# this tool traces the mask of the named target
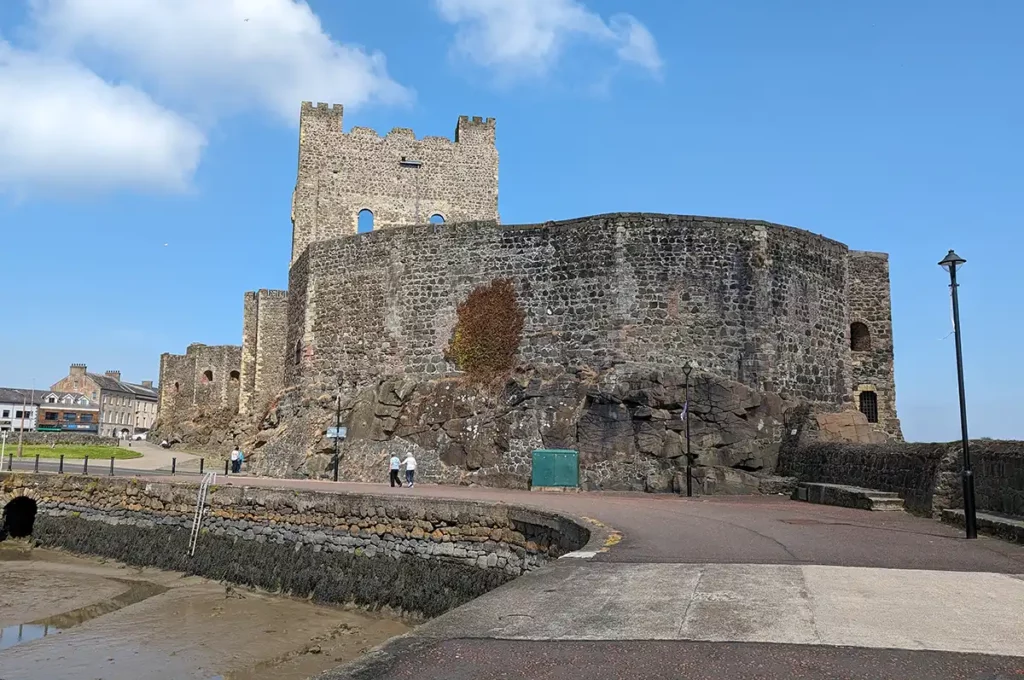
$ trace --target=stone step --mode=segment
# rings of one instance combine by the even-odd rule
[[[819,504],[831,505],[876,511],[901,511],[905,510],[903,501],[896,493],[859,487],[835,484],[804,482],[800,482],[793,494],[793,499]]]
[[[979,532],[1014,542],[1024,544],[1024,517],[1008,517],[981,512],[976,512],[977,527]],[[964,518],[964,511],[960,509],[942,509],[941,518],[943,522],[963,527],[965,523]]]

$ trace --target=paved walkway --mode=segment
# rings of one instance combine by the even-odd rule
[[[170,449],[165,449],[154,443],[140,440],[141,441],[120,441],[120,448],[130,448],[143,454],[142,458],[131,459],[119,462],[119,466],[139,471],[147,471],[170,470],[172,465],[172,459],[176,459],[176,467],[180,469],[189,469],[194,466],[197,470],[200,456]]]
[[[451,680],[485,678],[906,678],[1024,678],[1024,547],[985,537],[969,542],[953,527],[902,513],[871,512],[795,502],[781,497],[731,497],[687,498],[668,495],[613,493],[560,494],[418,484],[414,489],[392,489],[386,485],[258,478],[243,476],[218,477],[218,484],[478,500],[540,507],[568,513],[612,536],[608,551],[567,556],[425,624],[322,678],[399,678]],[[154,468],[152,479],[167,480]]]
[[[233,477],[219,483],[389,495],[396,494],[483,500],[550,508],[605,525],[619,541],[605,552],[563,558],[428,623],[324,678],[408,678],[412,679],[533,678],[984,678],[1024,678],[1024,547],[985,537],[969,542],[954,528],[902,513],[871,512],[794,502],[782,497],[723,497],[701,498],[611,493],[555,494],[479,488],[418,485],[411,490],[378,485]]]

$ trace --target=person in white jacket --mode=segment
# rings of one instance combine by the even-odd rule
[[[417,466],[416,460],[410,452],[402,462],[402,466],[404,466],[406,470],[405,475],[408,488],[413,488],[414,484],[415,471]]]

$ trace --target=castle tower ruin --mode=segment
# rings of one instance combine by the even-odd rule
[[[364,215],[364,222],[375,228],[436,222],[498,221],[498,162],[494,118],[460,116],[453,140],[442,137],[416,138],[411,128],[395,128],[383,137],[370,128],[358,127],[343,133],[343,106],[301,103],[298,171],[292,204],[293,242],[290,263],[294,263],[310,243],[357,233],[362,211],[369,211],[370,218]]]

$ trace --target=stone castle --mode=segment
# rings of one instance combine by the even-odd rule
[[[528,477],[529,451],[538,447],[577,448],[588,486],[666,490],[680,466],[684,365],[692,366],[695,462],[704,467],[770,474],[789,409],[801,404],[831,415],[859,439],[902,438],[896,412],[888,256],[860,251],[806,231],[760,221],[657,214],[613,214],[532,225],[501,225],[498,213],[498,159],[494,119],[460,117],[452,140],[395,128],[385,136],[359,126],[344,133],[342,107],[302,103],[298,171],[292,206],[293,237],[288,290],[244,293],[242,347],[191,345],[184,355],[161,356],[159,432],[194,444],[220,446],[230,441],[250,447],[257,470],[278,475],[323,475],[331,444],[322,437],[339,394],[349,434],[342,468],[349,478],[374,477],[381,456],[392,450],[416,449],[428,478],[521,486]],[[475,381],[469,357],[487,355],[493,343],[454,353],[456,338],[465,344],[473,319],[502,316],[502,310],[473,315],[471,299],[503,284],[512,292],[505,342],[512,352],[499,376]]]

